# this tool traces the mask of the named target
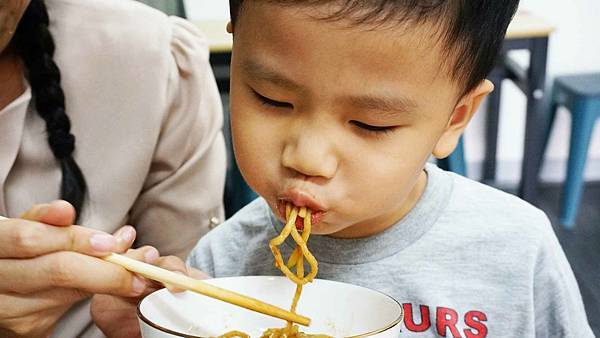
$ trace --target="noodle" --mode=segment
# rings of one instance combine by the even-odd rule
[[[296,284],[296,290],[292,301],[291,312],[295,313],[302,290],[304,284],[312,282],[318,271],[318,265],[317,261],[307,247],[307,242],[310,236],[312,226],[311,217],[311,210],[304,207],[299,208],[286,204],[286,223],[280,234],[270,241],[269,245],[275,259],[275,266],[283,272],[285,276]],[[327,338],[327,335],[311,335],[300,332],[298,326],[289,321],[286,327],[280,328],[268,329],[262,334],[261,338]],[[278,247],[286,241],[285,240],[291,235],[297,246],[294,249],[286,264],[284,264],[282,255]],[[218,337],[219,338],[248,338],[251,336],[239,331],[232,331]],[[298,216],[303,218],[303,228],[301,236],[296,226],[296,220]],[[304,264],[305,259],[310,267],[310,271],[305,277]],[[292,272],[295,267],[296,272]]]
[[[281,233],[270,241],[269,245],[275,258],[275,264],[288,278],[298,285],[303,285],[313,280],[318,271],[318,264],[315,258],[308,249],[306,242],[310,234],[311,226],[310,216],[311,214],[310,210],[302,207],[299,212],[297,207],[293,207],[289,213],[289,217],[287,217],[286,224]],[[284,264],[281,253],[278,248],[291,234],[297,245],[287,264]],[[300,277],[289,269],[296,267],[297,269],[300,257],[304,257],[311,268],[311,272],[306,277]],[[295,226],[297,216],[304,216],[304,230],[301,236]],[[286,208],[286,215],[287,211],[288,205]]]

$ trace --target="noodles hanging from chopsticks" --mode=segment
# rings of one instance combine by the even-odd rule
[[[304,207],[299,208],[288,204],[286,206],[286,223],[280,234],[270,241],[269,245],[275,259],[275,266],[279,269],[292,281],[296,284],[296,290],[292,301],[291,312],[296,312],[297,305],[302,291],[303,285],[312,281],[317,274],[318,270],[318,262],[306,246],[312,229],[311,214],[311,210]],[[324,338],[330,336],[324,335],[311,335],[300,332],[298,326],[288,321],[286,328],[267,329],[260,338]],[[296,245],[286,264],[278,247],[284,242],[291,235]],[[233,331],[219,337],[220,338],[249,338],[249,335],[238,331]],[[303,224],[302,235],[296,227],[296,220],[300,216],[303,220]],[[305,276],[304,265],[305,260],[310,268],[310,272]],[[295,273],[291,270],[295,269]]]
[[[315,258],[309,250],[307,244],[312,229],[311,214],[311,210],[304,207],[299,209],[288,204],[286,206],[286,223],[280,234],[269,242],[270,247],[275,259],[275,266],[281,270],[286,276],[296,284],[296,288],[291,307],[291,312],[296,312],[297,305],[302,291],[303,285],[313,280],[318,271],[318,264]],[[292,322],[288,322],[286,328],[280,329],[271,329],[266,331],[262,337],[274,338],[281,337],[301,337],[297,327]],[[294,250],[285,265],[278,246],[282,244],[291,235],[296,244]],[[301,236],[296,226],[296,221],[297,217],[303,218],[303,228]],[[308,275],[305,276],[304,263],[305,258],[311,269]],[[295,275],[291,270],[295,268]]]
[[[275,258],[275,265],[291,280],[299,286],[303,285],[313,280],[318,271],[318,264],[315,258],[309,250],[306,243],[310,235],[311,227],[311,209],[292,207],[288,204],[286,207],[286,223],[280,234],[270,241],[269,245]],[[282,255],[278,247],[291,235],[296,244],[296,246],[286,265],[284,264]],[[301,277],[299,272],[303,272],[304,265],[298,263],[305,258],[311,269],[309,274]],[[295,224],[298,216],[302,217],[304,221],[304,229],[301,236]],[[296,275],[290,270],[296,266]],[[301,271],[297,270],[300,265]]]

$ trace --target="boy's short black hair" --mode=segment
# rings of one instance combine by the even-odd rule
[[[416,24],[425,22],[432,23],[439,28],[438,36],[442,43],[446,68],[451,77],[461,85],[463,90],[461,96],[471,91],[484,79],[492,69],[502,44],[508,26],[518,6],[519,0],[255,0],[287,5],[309,6],[336,5],[337,11],[322,19],[331,20],[351,19],[356,25],[365,24],[379,25],[410,22]],[[231,19],[233,26],[241,12],[244,0],[230,0]]]

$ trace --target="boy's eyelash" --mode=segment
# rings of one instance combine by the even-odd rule
[[[273,100],[264,96],[260,94],[254,90],[252,90],[252,91],[259,101],[261,101],[263,105],[267,105],[272,106],[278,108],[293,108],[293,105],[290,103]]]
[[[354,120],[353,120],[349,122],[366,132],[378,134],[386,134],[393,131],[396,127],[394,126],[375,126],[367,124]]]
[[[374,126],[355,120],[349,122],[362,130],[362,131],[378,135],[384,135],[394,130],[397,126]],[[269,98],[262,95],[256,91],[252,89],[252,91],[255,96],[262,104],[278,108],[293,108],[293,105],[290,103],[273,100]]]

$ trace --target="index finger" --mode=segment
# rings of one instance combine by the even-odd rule
[[[97,230],[75,225],[60,227],[19,219],[9,219],[0,221],[0,258],[29,258],[61,251],[73,251],[97,257],[101,257],[113,252],[120,252],[126,249],[132,243],[125,243],[114,236]],[[134,228],[128,227],[129,232],[135,232]]]
[[[3,277],[0,281],[0,289],[2,293],[7,292],[26,294],[48,290],[56,288],[79,290],[86,293],[95,293],[110,294],[122,296],[136,296],[142,293],[148,285],[145,281],[119,266],[98,258],[73,252],[65,251],[28,259],[7,259],[0,267],[0,273]]]

